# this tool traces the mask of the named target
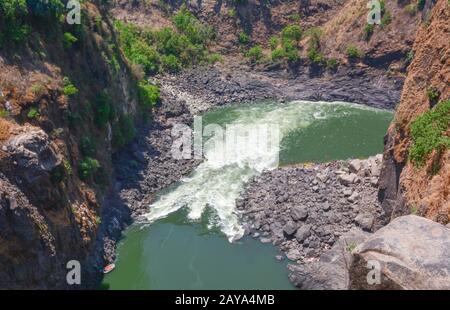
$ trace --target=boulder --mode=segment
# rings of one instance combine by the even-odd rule
[[[355,191],[349,196],[351,197],[348,197],[348,201],[353,203],[353,202],[357,201],[360,197],[359,193]]]
[[[362,229],[366,231],[370,231],[372,229],[374,221],[374,217],[372,214],[368,213],[360,213],[355,219],[355,221]]]
[[[303,206],[295,206],[291,208],[291,213],[290,211],[291,216],[294,221],[303,221],[307,219],[308,215],[308,211],[307,207]]]
[[[286,223],[286,224],[283,228],[284,233],[288,236],[291,236],[295,234],[297,230],[298,226],[292,221],[290,221]]]
[[[370,234],[357,229],[353,229],[340,237],[331,249],[321,255],[319,261],[314,262],[302,265],[287,265],[290,271],[289,278],[294,285],[299,288],[305,290],[344,290],[349,288],[349,268],[353,259],[351,252],[357,245],[365,240]]]
[[[450,232],[445,226],[424,218],[413,215],[408,215],[397,218],[387,225],[379,230],[353,250],[354,258],[350,271],[350,288],[355,289],[433,289],[437,290],[450,289]],[[379,271],[379,278],[375,275]],[[368,266],[373,268],[371,271]]]
[[[339,175],[338,179],[341,183],[342,184],[348,186],[348,185],[356,183],[358,177],[357,176],[355,173],[351,173],[349,174],[345,174]]]
[[[295,261],[299,260],[302,256],[301,252],[297,249],[295,248],[291,248],[286,254],[286,256],[289,260],[294,261]]]
[[[301,243],[307,238],[311,235],[311,225],[303,225],[298,229],[296,234],[295,237],[298,242]]]
[[[348,167],[350,171],[350,172],[357,173],[361,170],[362,166],[361,160],[357,159],[356,159],[349,161],[349,165]]]
[[[56,167],[61,164],[61,161],[52,147],[48,135],[41,129],[33,127],[29,127],[24,132],[10,138],[5,144],[6,149],[16,164],[15,175],[21,176],[28,184],[32,184],[36,183],[43,178],[48,178],[51,171]]]
[[[353,190],[349,188],[347,190],[346,188],[343,192],[344,196],[347,197],[351,196],[353,192]]]

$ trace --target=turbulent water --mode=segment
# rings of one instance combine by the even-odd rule
[[[146,216],[149,224],[183,208],[188,210],[188,218],[193,221],[198,221],[207,208],[212,212],[209,218],[209,228],[217,227],[232,241],[243,236],[243,228],[239,225],[235,202],[246,181],[263,170],[276,168],[281,160],[281,164],[289,164],[308,161],[323,161],[358,156],[372,155],[374,151],[372,145],[365,146],[364,138],[358,140],[355,136],[373,135],[381,137],[391,117],[389,112],[353,104],[338,102],[329,103],[318,102],[294,101],[283,105],[271,103],[222,108],[206,114],[203,120],[203,126],[214,124],[220,125],[225,129],[225,123],[230,128],[240,128],[241,124],[248,128],[258,128],[269,133],[264,136],[267,148],[253,144],[254,140],[248,130],[233,140],[231,154],[228,136],[214,135],[205,143],[204,150],[205,159],[190,176],[184,179],[172,189],[160,195],[157,201],[151,206],[151,210]],[[381,126],[372,122],[374,113],[382,114],[381,118],[385,120]],[[335,149],[342,150],[339,154],[334,155]],[[380,137],[378,146],[383,144]]]

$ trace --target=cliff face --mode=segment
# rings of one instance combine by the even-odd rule
[[[428,3],[422,10],[418,10],[414,1],[385,1],[382,24],[376,25],[370,30],[366,29],[368,10],[366,0],[311,0],[293,1],[289,0],[273,1],[220,1],[212,0],[168,1],[146,0],[128,1],[120,0],[115,3],[112,13],[117,19],[136,24],[142,27],[159,28],[170,26],[170,15],[184,4],[202,21],[214,27],[217,33],[217,39],[212,49],[226,56],[229,55],[231,62],[236,63],[236,58],[242,60],[246,50],[251,46],[259,45],[263,47],[265,54],[271,55],[270,40],[271,36],[279,36],[283,28],[289,25],[299,25],[303,31],[303,37],[299,45],[300,53],[303,59],[307,59],[311,38],[309,34],[312,30],[320,36],[317,48],[324,57],[336,59],[340,64],[348,64],[347,50],[348,46],[355,46],[360,50],[362,57],[360,66],[383,67],[391,72],[402,71],[405,66],[406,58],[414,40],[414,36],[422,18],[428,11]],[[242,32],[249,36],[248,45],[242,45],[239,41],[239,36]]]
[[[450,3],[445,0],[439,0],[433,9],[428,21],[419,28],[413,48],[414,54],[414,59],[409,67],[400,103],[396,112],[395,119],[389,128],[385,141],[384,162],[380,183],[380,198],[388,220],[402,214],[417,213],[438,222],[445,224],[450,221],[450,201],[449,197],[450,185],[450,153],[447,147],[439,151],[435,150],[425,158],[423,165],[415,165],[409,158],[412,144],[411,125],[417,117],[428,111],[450,97]],[[444,136],[448,136],[448,129]]]
[[[115,39],[109,19],[96,5],[89,3],[83,6],[82,25],[68,25],[51,17],[40,17],[31,12],[18,27],[28,27],[34,30],[21,43],[3,40],[0,49],[0,288],[67,288],[66,275],[68,271],[66,264],[71,260],[77,260],[81,263],[82,287],[91,287],[93,269],[102,267],[101,252],[97,261],[98,265],[86,262],[92,254],[101,219],[101,200],[109,185],[112,152],[117,145],[117,129],[120,125],[120,120],[126,117],[132,119],[139,109],[134,78],[119,50],[111,46]],[[0,22],[0,32],[5,34],[10,26]]]

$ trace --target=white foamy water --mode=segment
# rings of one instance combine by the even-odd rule
[[[242,107],[238,107],[232,112],[236,115],[228,125],[234,126],[245,125],[245,128],[271,128],[273,134],[268,134],[266,137],[271,147],[261,147],[249,142],[244,135],[235,139],[231,151],[226,139],[221,139],[220,135],[214,135],[205,144],[204,150],[205,160],[193,172],[189,177],[184,179],[171,191],[163,195],[151,206],[151,211],[146,215],[147,221],[152,222],[180,209],[185,208],[189,209],[188,218],[193,221],[199,220],[207,207],[213,208],[216,218],[211,220],[211,225],[217,225],[230,241],[236,240],[243,236],[244,230],[239,224],[235,202],[239,195],[244,183],[254,176],[267,169],[273,169],[277,167],[279,155],[279,143],[290,131],[305,128],[317,119],[325,119],[329,117],[338,117],[344,113],[348,113],[348,109],[341,108],[351,106],[361,109],[372,109],[353,104],[338,102],[329,103],[321,102],[294,101],[284,105],[265,104]]]

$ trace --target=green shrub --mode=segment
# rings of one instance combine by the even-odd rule
[[[249,49],[247,53],[246,54],[246,58],[247,56],[250,60],[250,61],[254,63],[259,61],[263,56],[263,52],[261,46],[257,45]]]
[[[0,118],[3,118],[8,116],[9,114],[9,112],[5,109],[1,107],[0,108]]]
[[[63,90],[63,94],[70,97],[71,96],[76,95],[79,91],[72,83],[68,77],[64,77],[63,80],[63,85],[64,83]]]
[[[28,10],[26,0],[4,0],[0,2],[0,16],[3,16],[0,20],[0,26],[2,26],[2,30],[0,34],[0,46],[8,41],[12,41],[16,43],[22,43],[26,38],[30,32],[30,28],[24,24],[24,20],[28,14]]]
[[[215,34],[214,30],[210,27],[205,26],[191,13],[185,8],[180,9],[172,19],[172,22],[179,31],[187,36],[190,42],[194,44],[204,44],[213,38],[214,38]]]
[[[405,61],[408,65],[409,64],[413,61],[414,57],[414,52],[415,51],[412,50],[408,51],[408,52],[405,57]]]
[[[35,119],[39,118],[40,114],[37,108],[33,107],[32,107],[27,114],[27,117],[31,119]]]
[[[66,175],[71,176],[73,173],[72,167],[70,162],[66,159],[63,160],[63,165]]]
[[[284,41],[284,43],[283,45],[285,57],[291,62],[295,62],[299,60],[299,51],[292,41]]]
[[[450,99],[442,101],[431,110],[426,112],[417,118],[411,123],[410,130],[412,140],[412,144],[409,151],[409,159],[418,167],[422,166],[425,162],[429,154],[436,150],[440,153],[446,148],[450,147],[450,137],[443,134],[449,129],[450,119]]]
[[[427,97],[428,97],[430,102],[432,103],[436,103],[440,96],[440,91],[436,88],[432,86],[427,89]]]
[[[156,104],[160,99],[160,91],[158,86],[153,85],[149,84],[145,81],[141,81],[138,86],[139,90],[139,98],[141,106],[145,108],[150,108],[156,105]]]
[[[415,15],[417,12],[418,8],[416,3],[411,3],[409,4],[405,7],[405,8],[407,12],[411,15]]]
[[[44,94],[46,90],[45,85],[39,82],[35,83],[31,86],[31,91],[34,95],[38,97],[43,95]]]
[[[339,63],[337,59],[331,58],[326,61],[326,68],[331,70],[335,70],[339,65]]]
[[[367,41],[369,41],[373,34],[375,26],[374,24],[366,24],[365,28],[364,29],[364,39]]]
[[[279,47],[272,51],[271,56],[272,61],[278,61],[284,58],[285,56],[285,50],[283,48]]]
[[[180,71],[182,67],[182,66],[179,60],[175,55],[171,54],[169,55],[163,55],[161,58],[162,67],[164,70],[165,71],[175,73]]]
[[[18,44],[23,44],[31,32],[31,28],[28,24],[31,18],[29,17],[45,19],[43,22],[47,23],[56,22],[59,16],[63,11],[64,7],[63,3],[59,0],[0,0],[0,27],[2,30],[0,34],[0,46],[8,42],[12,42]]]
[[[308,48],[308,57],[312,64],[319,65],[319,66],[324,65],[326,65],[327,61],[327,60],[323,54],[318,51],[314,48],[310,48],[309,50]]]
[[[177,72],[185,67],[209,61],[207,50],[207,45],[210,40],[214,39],[215,35],[214,29],[204,25],[191,13],[183,8],[173,16],[172,21],[175,27],[175,30],[169,27],[165,27],[156,31],[144,30],[135,25],[127,24],[120,22],[114,23],[119,34],[119,43],[125,55],[132,63],[140,65],[144,70],[146,74],[155,74],[161,71]]]
[[[101,166],[98,160],[94,159],[90,157],[86,157],[86,158],[80,161],[79,168],[79,176],[81,180],[87,180],[93,177],[100,168]]]
[[[348,45],[346,51],[348,58],[353,59],[357,59],[362,57],[362,53],[357,46],[353,45]]]
[[[270,48],[272,51],[276,49],[278,47],[279,43],[279,38],[276,36],[271,36],[269,40],[269,44]]]
[[[282,29],[281,36],[282,40],[285,41],[292,41],[297,42],[301,39],[302,35],[302,31],[299,25],[289,25]]]
[[[110,97],[104,92],[101,92],[97,97],[95,101],[94,108],[94,121],[97,126],[97,127],[102,128],[114,117],[114,112],[111,101]]]
[[[249,35],[242,31],[240,33],[239,31],[238,38],[238,42],[243,45],[247,45],[250,41],[250,39]]]
[[[141,65],[143,70],[148,74],[157,73],[158,71],[158,67],[160,56],[156,50],[143,41],[135,41],[130,47],[129,52],[127,56],[133,63]]]
[[[290,20],[291,20],[297,23],[300,22],[301,18],[300,14],[298,13],[294,13],[289,16]]]
[[[237,14],[236,10],[232,8],[227,11],[227,15],[231,18],[235,18]]]
[[[65,48],[71,48],[73,45],[75,43],[79,40],[73,35],[69,32],[65,32],[63,36],[63,44]]]
[[[216,53],[213,53],[208,56],[208,63],[213,64],[217,62],[222,62],[223,60],[222,56],[221,55]]]

